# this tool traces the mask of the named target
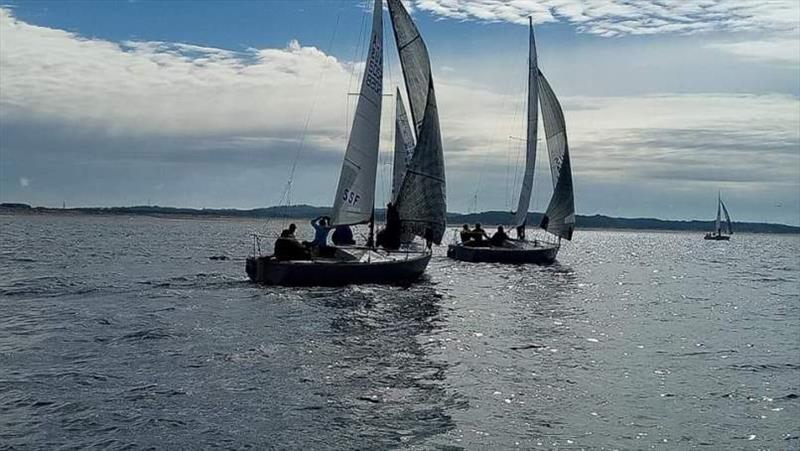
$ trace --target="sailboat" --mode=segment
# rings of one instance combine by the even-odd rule
[[[717,213],[715,223],[715,230],[706,234],[704,237],[705,240],[711,240],[728,241],[733,233],[732,230],[730,217],[726,207],[722,201],[719,192],[718,195]],[[722,220],[722,216],[724,213],[724,223]]]
[[[273,255],[254,255],[246,260],[246,271],[251,281],[272,285],[299,286],[335,286],[372,283],[404,283],[418,279],[424,272],[431,258],[431,250],[410,244],[392,252],[374,246],[375,191],[378,162],[383,86],[383,35],[382,0],[375,0],[372,15],[372,29],[367,59],[349,139],[342,164],[331,217],[331,227],[369,224],[369,238],[366,246],[348,246],[334,247],[323,256],[299,260],[279,260]],[[402,233],[410,241],[415,235],[440,245],[446,226],[445,173],[438,113],[427,49],[414,23],[400,0],[388,0],[389,11],[402,68],[414,126],[410,127],[402,103],[397,106],[399,127],[405,127],[396,158],[402,159],[402,164],[394,169],[392,200],[399,214]]]
[[[562,239],[571,240],[575,225],[575,213],[571,166],[568,148],[566,126],[561,106],[547,79],[538,67],[535,39],[532,22],[529,18],[529,44],[527,106],[526,163],[517,209],[513,214],[513,224],[517,231],[517,239],[506,240],[501,246],[473,246],[469,243],[453,243],[448,248],[447,256],[461,261],[479,262],[548,264],[555,261]],[[529,205],[532,194],[535,170],[538,118],[538,107],[541,107],[542,116],[554,190],[540,225],[547,233],[544,239],[529,240],[525,238]]]

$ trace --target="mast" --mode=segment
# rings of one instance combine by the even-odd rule
[[[369,222],[374,215],[375,191],[379,149],[383,80],[383,39],[382,0],[374,0],[373,21],[368,54],[350,135],[341,169],[338,185],[335,196],[331,222],[333,226],[361,224]]]
[[[532,192],[535,172],[538,119],[539,92],[538,85],[538,62],[532,20],[529,16],[529,51],[528,66],[527,109],[526,156],[526,165],[522,184],[517,207],[513,220],[516,226],[525,226]]]

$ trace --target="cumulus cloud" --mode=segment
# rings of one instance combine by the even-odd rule
[[[36,202],[60,205],[64,195],[71,204],[120,204],[119,198],[149,189],[141,201],[151,196],[163,204],[252,207],[276,202],[304,135],[303,168],[293,201],[329,205],[345,143],[347,92],[356,89],[360,64],[343,61],[292,40],[285,48],[233,51],[181,43],[142,41],[111,42],[21,22],[8,10],[0,9],[0,144],[3,160],[0,170],[3,196],[7,198],[36,176]],[[797,181],[800,105],[796,97],[780,95],[668,94],[641,96],[562,96],[572,149],[579,208],[583,213],[608,211],[602,199],[591,197],[610,183],[671,189],[700,183],[700,190],[716,189],[717,183],[744,193],[773,188],[788,205],[796,205]],[[484,185],[481,209],[501,208],[511,195],[519,146],[508,137],[523,135],[523,96],[500,94],[498,88],[476,84],[451,66],[442,66],[435,80],[448,168],[450,210],[467,210],[478,178]],[[385,101],[382,149],[392,149],[393,101]],[[388,172],[378,188],[388,194]],[[416,7],[423,10],[434,5],[418,1]],[[552,79],[556,91],[562,93],[559,79]],[[508,2],[515,9],[526,2]],[[558,3],[565,12],[569,2]]]

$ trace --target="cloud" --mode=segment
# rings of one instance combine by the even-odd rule
[[[800,61],[800,37],[793,39],[755,40],[751,41],[727,42],[720,42],[707,44],[709,48],[721,50],[736,55],[755,60],[772,61],[797,65]]]
[[[30,180],[29,178],[25,177],[20,177],[19,180],[19,185],[24,188],[29,186],[31,181]]]
[[[4,162],[0,167],[0,190],[4,197],[58,205],[66,198],[70,204],[116,204],[151,198],[158,203],[193,206],[252,207],[276,203],[298,154],[303,168],[296,175],[293,201],[326,205],[331,202],[353,106],[346,93],[357,89],[359,64],[343,61],[292,40],[283,48],[250,49],[240,52],[181,43],[150,41],[109,42],[55,29],[31,25],[0,9],[0,146]],[[550,80],[561,97],[567,119],[580,211],[625,214],[650,203],[645,199],[631,199],[630,205],[613,210],[613,200],[596,196],[601,192],[663,192],[693,190],[684,200],[722,185],[742,197],[765,192],[788,205],[797,205],[798,129],[800,102],[790,95],[686,94],[595,96],[563,95],[564,76]],[[497,209],[514,199],[519,143],[508,136],[523,136],[523,96],[498,92],[511,84],[486,86],[460,76],[471,76],[448,63],[435,76],[448,170],[448,200],[451,211],[466,210],[477,187],[481,192],[480,208]],[[394,102],[387,97],[384,106],[382,149],[391,150]],[[378,201],[388,192],[388,168],[380,166]],[[22,177],[37,184],[22,194]],[[549,177],[538,177],[539,189],[549,183]],[[526,2],[507,3],[513,8]]]
[[[626,0],[521,0],[509,1],[487,0],[415,0],[416,7],[440,16],[462,20],[499,21],[526,24],[528,16],[532,16],[536,24],[562,20],[576,25],[580,31],[605,36],[633,34],[680,33],[693,33],[707,31],[731,31],[735,32],[772,31],[797,32],[800,6],[795,0],[772,0],[756,2],[748,0],[710,0],[691,2],[680,0],[642,1],[633,2]]]

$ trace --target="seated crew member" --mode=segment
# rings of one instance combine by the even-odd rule
[[[354,245],[355,243],[352,231],[350,227],[346,225],[339,225],[341,226],[336,226],[332,235],[332,240],[333,244],[338,246],[345,245]]]
[[[467,224],[464,224],[462,229],[460,233],[460,237],[462,244],[466,243],[472,239],[472,232]]]
[[[525,225],[524,223],[516,227],[516,231],[517,239],[523,241],[525,240]]]
[[[481,224],[477,223],[474,228],[471,235],[472,239],[469,243],[470,246],[481,247],[489,245],[484,239],[489,239],[489,236],[481,226]]]
[[[294,233],[296,229],[296,224],[290,224],[290,226],[282,231],[280,237],[275,241],[274,248],[274,257],[278,260],[302,260],[310,258],[310,254],[305,246],[304,246],[296,240]]]
[[[321,216],[311,221],[311,224],[315,231],[315,235],[313,241],[309,244],[312,246],[319,247],[323,247],[327,246],[327,236],[331,228],[329,225],[329,218],[326,216]]]
[[[490,239],[490,245],[499,247],[503,245],[506,241],[510,239],[504,230],[503,226],[498,226],[497,230]]]

